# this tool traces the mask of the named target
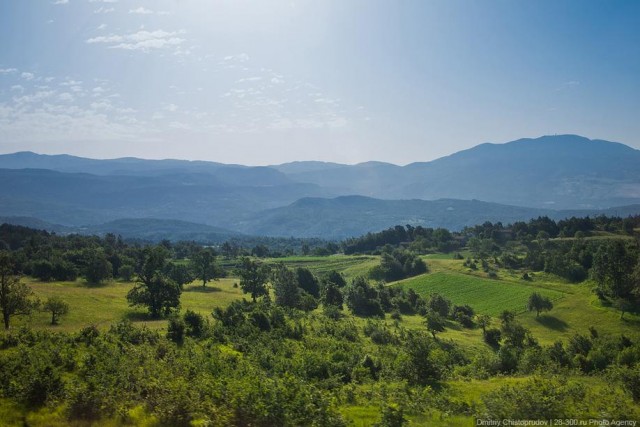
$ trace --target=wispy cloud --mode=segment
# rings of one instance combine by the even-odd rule
[[[99,14],[103,13],[103,14],[115,12],[115,8],[111,7],[101,7],[93,11],[94,14]]]
[[[145,8],[141,6],[135,9],[130,9],[128,13],[131,14],[154,14],[154,11]]]
[[[35,77],[36,76],[32,73],[28,72],[22,72],[21,75],[22,78],[29,81],[34,79]]]
[[[252,77],[242,78],[236,81],[237,83],[254,82],[262,80],[262,77],[256,76]]]
[[[178,46],[186,41],[178,35],[185,34],[184,30],[169,32],[162,30],[151,31],[143,30],[137,31],[139,32],[122,35],[99,36],[85,40],[89,44],[106,44],[110,48],[114,49],[135,50],[139,50],[145,52]]]
[[[69,3],[69,0],[56,0],[51,4],[58,5],[65,5]]]
[[[18,70],[15,68],[0,68],[0,74],[12,74],[17,72]]]

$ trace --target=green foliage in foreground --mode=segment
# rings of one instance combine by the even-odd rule
[[[35,425],[89,424],[253,426],[294,425],[343,426],[348,420],[342,415],[358,412],[349,408],[362,407],[361,416],[373,422],[410,420],[418,424],[432,425],[446,413],[467,421],[473,416],[490,417],[511,413],[526,417],[591,415],[607,419],[640,417],[639,406],[633,401],[640,397],[640,345],[625,337],[600,336],[594,328],[590,336],[575,335],[568,343],[542,346],[511,316],[502,324],[503,338],[496,350],[486,347],[472,355],[449,340],[431,338],[426,327],[415,329],[382,320],[365,320],[344,315],[335,320],[317,312],[307,313],[266,302],[237,301],[214,310],[212,320],[192,311],[171,317],[167,333],[135,327],[125,320],[104,331],[91,326],[73,334],[21,329],[0,336],[0,406],[0,414],[8,404]],[[452,384],[484,381],[495,385],[486,389],[479,385],[460,396]],[[518,383],[502,375],[526,375],[532,379]],[[37,421],[36,414],[48,414],[47,421]],[[584,385],[596,382],[597,390]]]

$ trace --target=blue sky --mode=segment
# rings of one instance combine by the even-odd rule
[[[500,142],[549,134],[572,133],[640,147],[640,1],[389,1],[99,0],[4,0],[0,4],[0,153],[28,150],[44,153],[65,153],[100,158],[124,157],[203,159],[229,163],[273,164],[296,160],[319,160],[351,163],[374,160],[403,164],[434,159],[485,142]]]

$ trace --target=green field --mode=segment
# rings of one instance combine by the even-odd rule
[[[50,314],[42,312],[33,313],[29,318],[19,316],[12,320],[12,326],[27,324],[35,328],[49,328],[62,331],[74,331],[89,325],[95,325],[101,328],[107,328],[112,324],[123,319],[128,319],[137,324],[143,324],[151,328],[163,328],[167,325],[167,320],[157,320],[149,318],[145,309],[141,307],[130,307],[126,299],[127,292],[132,288],[133,283],[109,282],[99,286],[87,285],[85,281],[80,280],[73,282],[41,282],[26,277],[24,281],[30,286],[41,301],[45,301],[48,297],[58,296],[70,305],[69,314],[63,317],[59,325],[50,326]],[[209,282],[205,289],[197,282],[185,286],[181,298],[181,307],[183,311],[189,309],[209,317],[214,308],[228,305],[232,301],[243,297],[242,291],[232,286],[239,281],[233,278],[226,278],[213,282]]]
[[[593,283],[568,284],[551,275],[537,274],[531,283],[519,279],[519,273],[503,270],[498,271],[499,280],[485,278],[487,273],[467,270],[461,260],[454,260],[447,256],[436,255],[425,257],[431,273],[389,284],[413,289],[423,296],[438,292],[457,304],[468,304],[478,312],[496,317],[505,309],[518,312],[518,319],[543,343],[551,343],[558,339],[566,340],[576,333],[588,333],[589,326],[595,326],[601,333],[639,336],[640,317],[628,314],[621,320],[618,312],[610,307],[603,307],[592,292]],[[70,305],[69,314],[63,317],[59,325],[51,326],[49,314],[37,311],[28,317],[19,316],[12,319],[12,326],[29,325],[34,328],[64,331],[75,331],[92,324],[104,329],[123,319],[155,329],[166,327],[167,321],[148,318],[145,308],[129,306],[125,296],[134,284],[112,281],[96,287],[81,280],[70,282],[42,282],[29,278],[22,278],[43,302],[50,296],[59,296]],[[247,297],[239,288],[232,286],[240,280],[236,278],[225,278],[210,283],[204,289],[196,282],[185,286],[181,299],[181,310],[191,309],[209,318],[213,308],[228,305],[231,301]],[[341,272],[349,280],[358,275],[365,275],[378,261],[378,257],[334,255],[327,257],[302,256],[273,259],[268,263],[282,262],[291,268],[304,267],[319,275],[334,270]],[[460,328],[456,323],[452,322],[442,336],[475,348],[484,346],[480,330]],[[533,313],[526,311],[526,301],[534,290],[553,299],[554,309],[538,317]],[[423,319],[419,316],[404,316],[402,325],[412,328],[423,328]]]
[[[563,292],[556,291],[505,281],[487,279],[451,272],[437,272],[431,274],[427,274],[397,282],[399,286],[413,289],[419,294],[425,297],[432,293],[439,293],[458,305],[467,304],[471,306],[478,312],[496,316],[506,309],[519,313],[525,312],[527,301],[532,292],[538,292],[555,301],[566,296]]]
[[[517,313],[518,320],[531,331],[541,344],[550,344],[557,340],[567,340],[576,333],[589,334],[589,327],[593,326],[601,333],[612,335],[626,334],[631,337],[640,337],[640,316],[627,313],[621,321],[619,312],[612,308],[603,306],[591,290],[596,285],[589,281],[578,284],[571,284],[553,275],[542,273],[532,274],[532,281],[522,281],[520,272],[507,270],[498,270],[498,279],[489,279],[484,271],[470,270],[463,265],[463,261],[428,256],[424,258],[433,272],[398,282],[390,285],[411,288],[425,297],[432,293],[439,293],[451,300],[455,304],[469,304],[476,312],[483,313],[496,317],[504,310],[511,310]],[[442,335],[457,342],[476,348],[483,345],[481,332],[452,326]],[[532,291],[548,296],[553,302],[554,306],[552,310],[537,317],[535,313],[526,311],[527,300]],[[414,323],[413,319],[407,317],[407,323]],[[497,318],[493,324],[499,324]]]
[[[348,279],[358,276],[366,276],[371,268],[378,263],[379,257],[373,256],[365,256],[333,255],[328,257],[298,256],[272,259],[269,263],[274,263],[281,262],[291,268],[303,267],[308,269],[317,276],[321,276],[334,270],[340,272]]]

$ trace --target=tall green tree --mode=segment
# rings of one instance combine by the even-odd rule
[[[281,306],[294,308],[299,306],[301,295],[300,289],[294,272],[282,264],[278,264],[272,273],[272,281],[275,297],[275,303]]]
[[[0,309],[2,312],[5,329],[9,329],[11,316],[20,315],[28,315],[38,304],[37,298],[35,299],[33,291],[25,284],[20,281],[20,277],[14,273],[14,262],[9,252],[5,251],[0,251]]]
[[[86,279],[89,283],[98,284],[112,277],[113,268],[104,251],[100,248],[98,249],[89,249],[84,252],[84,255],[86,264],[84,270],[84,274]]]
[[[191,283],[194,279],[192,272],[186,265],[180,264],[176,264],[170,263],[167,268],[168,272],[168,276],[182,288],[186,284]]]
[[[300,288],[316,298],[319,298],[320,294],[320,289],[318,281],[316,277],[306,268],[300,267],[296,269],[296,277]]]
[[[144,261],[138,275],[138,281],[127,295],[127,299],[132,306],[146,306],[150,312],[151,316],[156,318],[163,315],[167,315],[173,310],[179,307],[180,302],[181,290],[180,286],[164,274],[168,252],[163,246],[158,246],[151,248],[145,248]]]
[[[324,306],[333,306],[341,310],[342,310],[343,306],[343,296],[338,285],[332,282],[328,282],[322,287],[321,297],[321,301]]]
[[[344,294],[346,303],[349,308],[354,314],[362,316],[373,316],[384,317],[384,313],[378,293],[376,289],[370,285],[364,277],[360,276],[354,278],[350,285],[345,288]]]
[[[529,311],[536,311],[536,317],[539,317],[541,311],[548,311],[553,308],[553,304],[549,298],[538,293],[538,292],[534,292],[529,296],[527,307]]]
[[[222,271],[216,263],[216,253],[210,248],[203,248],[192,255],[190,262],[191,268],[196,278],[202,281],[202,286],[205,287],[208,282],[212,280],[216,280],[222,276]]]
[[[241,267],[239,270],[239,274],[241,278],[240,282],[240,286],[244,293],[247,293],[251,295],[253,301],[256,302],[257,298],[268,295],[268,290],[266,285],[269,279],[270,270],[268,266],[259,263],[245,257],[241,262]]]
[[[428,330],[432,335],[435,340],[436,334],[445,330],[445,319],[438,313],[434,311],[431,311],[426,314],[425,324]]]
[[[638,262],[638,254],[636,248],[628,247],[622,240],[614,240],[600,246],[594,255],[591,272],[592,277],[596,282],[599,296],[612,300],[621,312],[621,319],[626,312],[638,309],[640,292],[640,282],[637,278],[636,270]]]
[[[56,325],[58,322],[60,317],[67,314],[69,311],[69,305],[59,297],[55,296],[47,299],[43,306],[43,310],[50,312],[52,316],[51,321],[51,325]]]

